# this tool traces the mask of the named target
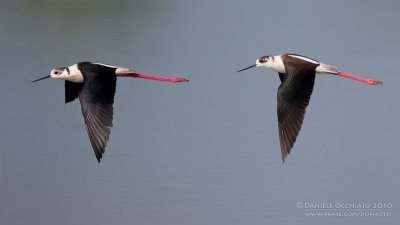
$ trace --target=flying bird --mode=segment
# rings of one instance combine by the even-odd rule
[[[297,54],[285,54],[274,56],[263,56],[257,59],[255,64],[238,71],[239,72],[256,67],[266,67],[278,72],[281,83],[278,89],[277,96],[277,110],[279,134],[282,159],[284,162],[290,152],[300,131],[303,121],[307,106],[308,106],[313,89],[316,74],[327,74],[336,75],[373,85],[384,84],[380,81],[368,79],[359,77],[339,71],[336,67],[324,64],[316,60]]]
[[[65,103],[69,103],[77,98],[79,98],[87,132],[96,157],[99,163],[105,150],[113,123],[113,110],[114,96],[116,88],[116,83],[117,77],[126,77],[139,78],[177,83],[178,82],[186,82],[189,80],[182,78],[168,78],[142,74],[135,71],[135,70],[98,63],[84,62],[80,62],[68,67],[62,67],[53,69],[49,75],[31,82],[36,82],[48,78],[55,78],[65,80]]]

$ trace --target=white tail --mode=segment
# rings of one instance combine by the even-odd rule
[[[334,74],[338,74],[339,71],[338,71],[337,67],[332,66],[321,63],[320,64],[316,69],[316,73],[323,73]]]

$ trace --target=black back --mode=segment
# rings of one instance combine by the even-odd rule
[[[97,159],[100,163],[100,159],[101,159],[108,141],[110,132],[113,125],[112,121],[113,119],[113,105],[116,86],[116,77],[115,73],[116,69],[114,68],[102,65],[94,64],[87,62],[78,63],[78,68],[82,73],[84,78],[84,82],[79,93],[79,97],[81,104],[81,108],[89,138]],[[70,95],[76,98],[75,95]]]
[[[320,64],[316,64],[286,55],[282,55],[282,59],[285,67],[285,74],[281,73],[279,75],[282,82],[278,89],[277,98],[278,102],[277,107],[278,121],[281,151],[283,162],[287,157],[300,131],[304,118],[306,107],[308,106],[313,89],[315,78],[315,69]]]

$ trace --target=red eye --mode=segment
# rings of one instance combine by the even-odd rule
[[[54,71],[54,74],[57,75],[60,73],[58,71]]]

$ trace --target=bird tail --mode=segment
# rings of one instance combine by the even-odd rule
[[[320,64],[316,69],[316,73],[323,73],[334,74],[338,74],[339,70],[338,71],[337,67],[332,66],[321,63]]]

